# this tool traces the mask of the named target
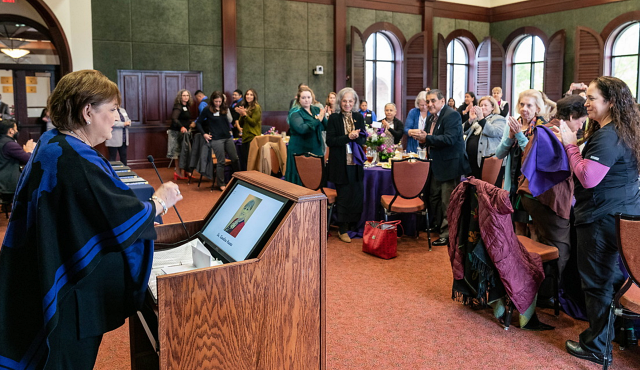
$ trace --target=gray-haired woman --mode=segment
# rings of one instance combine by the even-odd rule
[[[363,183],[364,172],[362,159],[364,155],[362,148],[365,142],[365,136],[360,134],[365,132],[364,118],[359,114],[352,114],[358,110],[358,96],[354,89],[345,88],[338,92],[336,100],[337,104],[336,112],[330,116],[327,125],[327,144],[330,148],[329,155],[328,180],[335,184],[337,193],[336,202],[336,210],[339,227],[339,239],[348,243],[352,240],[347,234],[348,230],[354,228],[360,219],[363,207],[364,190]]]

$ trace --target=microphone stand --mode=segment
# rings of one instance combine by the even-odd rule
[[[147,158],[148,160],[152,165],[162,185],[164,182],[161,177],[154,162],[154,157],[150,154]],[[174,203],[173,207],[176,212],[177,216],[178,216],[181,223],[188,238],[190,238],[190,235],[187,229],[185,224],[182,219]]]

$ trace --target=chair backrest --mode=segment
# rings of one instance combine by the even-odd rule
[[[296,168],[301,181],[305,187],[315,191],[322,187],[324,179],[324,158],[319,156],[314,155],[310,152],[305,154],[295,154],[294,157]]]
[[[632,280],[636,285],[640,286],[640,215],[628,215],[618,214],[616,217],[616,222],[618,249],[624,265]]]
[[[493,185],[500,186],[496,182],[502,166],[503,159],[499,159],[494,156],[490,157],[483,157],[481,165],[481,171],[482,180]]]
[[[270,147],[271,165],[271,170],[273,174],[276,174],[280,172],[280,166],[279,159],[273,147]]]
[[[422,160],[418,158],[408,158],[396,161],[392,160],[392,175],[394,186],[398,195],[407,199],[417,198],[422,192],[427,180],[429,174],[430,164],[430,160]]]

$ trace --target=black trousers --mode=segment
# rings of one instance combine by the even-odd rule
[[[246,142],[248,143],[243,142],[241,147],[242,149],[242,156],[240,160],[241,169],[245,170],[247,169],[249,152],[251,142]]]
[[[440,182],[436,180],[434,175],[430,173],[429,188],[429,209],[433,216],[431,224],[440,226],[440,238],[448,238],[449,234],[447,218],[447,212],[450,201],[451,194],[459,182],[457,179],[449,180]]]
[[[583,290],[585,295],[586,311],[590,326],[580,334],[580,343],[583,348],[602,355],[606,347],[606,330],[610,305],[615,293],[621,286],[623,282],[623,275],[619,268],[615,224],[615,216],[608,215],[603,218],[592,223],[579,225],[576,227],[577,237],[578,268],[581,276]],[[613,339],[613,325],[611,325],[610,338]]]
[[[335,204],[338,224],[343,224],[343,229],[347,225],[353,225],[359,221],[361,217],[363,209],[364,193],[364,189],[363,180],[358,178],[356,165],[347,165],[346,168],[348,183],[341,184],[335,183],[337,194]]]
[[[570,223],[568,219],[564,219],[556,214],[551,208],[541,203],[537,200],[522,196],[521,201],[526,211],[530,214],[534,228],[538,237],[542,243],[556,247],[559,251],[559,258],[558,263],[559,275],[555,278],[560,279],[571,254],[571,246]],[[546,278],[539,290],[539,297],[553,297],[553,280]],[[551,277],[550,271],[545,270],[545,277]]]
[[[109,156],[109,161],[116,161],[116,155],[119,154],[120,156],[120,161],[125,165],[127,165],[127,146],[128,145],[124,144],[122,146],[118,147],[106,147],[108,148]]]

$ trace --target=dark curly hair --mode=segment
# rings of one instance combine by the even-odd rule
[[[631,149],[637,162],[637,167],[640,172],[640,113],[636,105],[635,99],[626,83],[616,77],[606,76],[602,76],[591,81],[600,92],[606,102],[611,103],[610,114],[611,118],[621,140],[625,144]],[[586,137],[588,138],[600,128],[600,123],[594,120],[590,120],[589,126]]]
[[[587,116],[587,110],[584,104],[586,99],[578,95],[571,95],[561,99],[557,101],[556,112],[555,118],[563,120],[568,120],[572,118],[576,119]]]

